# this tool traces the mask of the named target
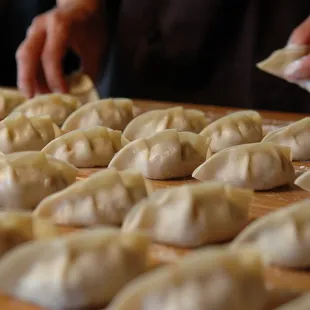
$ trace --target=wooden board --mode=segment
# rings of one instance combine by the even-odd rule
[[[277,295],[271,299],[277,301],[269,303],[273,306],[268,306],[266,310],[273,309],[274,304],[279,304],[282,300],[291,296],[291,291],[310,291],[310,271],[303,270],[299,271],[279,268],[268,268],[265,272],[266,283],[273,289],[280,292],[280,299]],[[251,207],[251,220],[265,215],[275,210],[301,200],[310,198],[310,194],[296,187],[285,187],[272,191],[255,193]],[[300,114],[271,112],[261,111],[264,118],[264,129],[266,132],[281,127],[306,116],[307,115]],[[150,260],[151,264],[156,264],[160,262],[171,263],[178,258],[188,253],[187,249],[177,249],[162,245],[153,245],[150,255]],[[42,308],[31,305],[0,294],[0,310],[42,310]],[[216,119],[226,114],[240,109],[220,107],[192,105],[187,104],[183,107],[190,108],[195,108],[204,111],[211,120]],[[141,109],[141,113],[148,110],[153,109],[165,108],[177,105],[176,104],[144,101],[136,101],[136,103]],[[162,181],[153,181],[153,186],[157,189],[197,182],[191,178],[184,180]],[[296,174],[298,175],[310,169],[310,162],[294,162]],[[80,169],[78,179],[84,179],[100,169]]]

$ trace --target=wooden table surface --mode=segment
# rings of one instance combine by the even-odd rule
[[[285,187],[272,191],[255,193],[251,208],[251,220],[263,216],[270,212],[287,205],[310,197],[310,194],[296,187]],[[300,270],[299,271],[279,268],[268,268],[265,272],[266,282],[270,288],[275,289],[275,292],[281,292],[281,298],[290,297],[291,291],[297,292],[310,291],[310,271]],[[307,116],[303,114],[273,112],[265,111],[259,111],[264,119],[263,123],[265,132],[281,127]],[[177,258],[188,253],[188,251],[173,248],[161,245],[153,245],[150,255],[151,262],[172,262]],[[42,308],[27,304],[9,297],[0,294],[0,310],[42,310]],[[186,104],[181,105],[187,108],[195,108],[204,111],[209,118],[213,120],[218,118],[226,114],[241,109],[210,106],[206,106]],[[140,107],[142,112],[153,109],[165,108],[175,106],[180,104],[155,102],[136,100],[136,105]],[[188,180],[162,181],[153,181],[154,188],[164,188],[197,181],[190,179]],[[310,162],[296,162],[294,164],[297,176],[310,169]],[[81,169],[78,179],[82,179],[99,170],[97,169]],[[268,306],[266,310],[271,310],[274,306]]]

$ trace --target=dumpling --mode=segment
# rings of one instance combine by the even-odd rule
[[[138,113],[137,108],[133,105],[133,101],[129,99],[123,98],[117,98],[113,99],[104,99],[88,103],[84,105],[71,115],[64,123],[62,127],[62,131],[68,132],[76,129],[93,127],[96,126],[104,126],[116,130],[123,130],[127,125]]]
[[[310,192],[310,170],[308,171],[307,171],[301,175],[295,180],[294,184],[308,192]]]
[[[310,267],[310,200],[305,200],[273,212],[263,217],[256,220],[240,233],[232,243],[233,248],[237,248],[246,244],[250,244],[259,247],[262,256],[266,265],[276,265],[284,267],[301,268]]]
[[[103,167],[107,167],[114,156],[128,141],[122,134],[121,131],[112,130],[108,128],[98,126],[93,128],[83,129],[78,129],[63,135],[57,139],[52,141],[41,151],[58,159],[63,160],[79,168]]]
[[[118,173],[115,169],[105,169],[83,180],[79,181],[63,190],[42,200],[34,212],[34,216],[50,218],[54,224],[71,225],[94,225],[99,224],[120,225],[128,212],[136,203],[147,196],[152,191],[151,186],[138,171],[129,170]]]
[[[26,101],[26,99],[22,94],[22,93],[17,90],[10,89],[0,88],[0,120],[4,119],[6,117],[10,114],[13,109],[25,101]]]
[[[93,83],[93,82],[88,75],[84,74],[81,72],[74,72],[68,77],[67,81],[69,85],[69,93],[74,96],[78,98],[81,103],[84,104],[90,102],[95,101],[100,99],[99,95]]]
[[[287,126],[283,128],[278,129],[267,134],[263,140],[263,142],[269,142],[290,147],[292,151],[292,156],[293,160],[310,160],[310,138],[309,140],[310,132],[310,117],[306,117],[301,120]]]
[[[297,298],[282,306],[275,309],[273,310],[309,310],[310,308],[310,295],[308,292],[307,294],[303,294],[302,296]]]
[[[210,180],[222,182],[241,187],[249,188],[255,190],[267,190],[289,184],[293,184],[295,176],[294,168],[291,161],[291,152],[290,148],[266,142],[267,143],[254,143],[231,147],[221,151],[212,156],[193,172],[193,178],[203,181],[210,181]]]
[[[170,266],[163,267],[148,273],[137,278],[124,287],[111,303],[107,310],[168,310],[204,310],[208,309],[217,310],[262,310],[267,297],[263,276],[263,270],[259,255],[254,249],[248,248],[244,248],[237,252],[230,251],[225,247],[216,247],[205,250],[200,250],[189,255]]]
[[[40,150],[56,137],[57,131],[57,125],[53,124],[51,118],[47,115],[42,115],[31,117],[27,117],[23,114],[19,112],[15,112],[10,115],[0,122],[0,151],[6,154],[15,152],[36,150]]]
[[[21,209],[31,210],[35,208],[42,199],[58,191],[63,189],[75,181],[77,173],[77,169],[69,164],[51,157],[47,157],[44,153],[33,151],[28,152],[23,152],[13,153],[6,156],[2,155],[0,158],[0,209],[10,210]]]
[[[290,81],[285,78],[285,72],[288,66],[295,61],[300,59],[305,56],[309,54],[310,50],[310,46],[288,46],[284,48],[279,50],[278,50],[271,54],[271,56],[265,60],[257,64],[257,67],[263,71],[278,77],[284,79],[288,82],[294,83],[301,87],[310,92],[310,81],[306,80],[295,82]]]
[[[124,130],[124,134],[126,138],[132,141],[137,139],[144,138],[148,138],[158,132],[168,129],[175,129],[178,131],[187,131],[191,132],[198,133],[209,123],[204,113],[198,110],[192,109],[185,109],[182,107],[172,107],[174,108],[155,110],[147,112],[140,115],[131,121]]]
[[[117,153],[108,166],[113,167],[119,170],[124,170],[130,168],[134,168],[140,171],[146,177],[152,179],[170,179],[190,176],[193,171],[210,156],[209,146],[210,139],[191,132],[178,132],[174,129],[161,131],[146,139],[141,139],[133,141],[128,144]]]
[[[200,134],[211,138],[210,148],[213,153],[215,153],[232,146],[251,143],[259,142],[263,139],[262,123],[262,119],[259,113],[250,110],[248,111],[240,111],[230,114],[219,119],[213,122],[204,129]]]
[[[157,191],[139,203],[130,210],[125,219],[122,228],[123,231],[130,232],[138,230],[142,230],[150,234],[155,242],[167,244],[180,247],[195,247],[207,244],[230,240],[233,238],[244,228],[248,221],[249,205],[251,201],[253,192],[247,189],[240,189],[214,182],[183,186]]]
[[[115,229],[102,228],[93,230],[71,233],[66,236],[49,240],[33,242],[22,245],[4,255],[0,260],[0,289],[4,294],[37,304],[44,308],[62,310],[79,309],[89,307],[98,307],[106,305],[126,283],[145,271],[147,267],[147,255],[149,243],[149,238],[140,233],[124,234]]]
[[[58,125],[62,125],[69,115],[79,108],[82,104],[74,97],[69,95],[61,94],[46,94],[44,95],[39,95],[23,103],[13,110],[15,112],[20,112],[24,114],[28,117],[36,116],[42,114],[46,114],[50,116],[53,122]]]

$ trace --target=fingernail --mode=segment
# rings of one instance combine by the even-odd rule
[[[293,80],[300,79],[301,77],[301,72],[300,72],[302,68],[303,63],[303,59],[302,58],[300,59],[295,61],[288,65],[285,69],[284,74],[286,78]]]

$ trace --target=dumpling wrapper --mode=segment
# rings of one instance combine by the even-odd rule
[[[203,181],[217,181],[227,183],[239,187],[249,188],[255,190],[267,190],[294,183],[295,175],[294,168],[291,161],[291,152],[290,148],[266,142],[267,143],[255,143],[236,146],[222,150],[214,155],[206,161],[193,172],[193,178]]]
[[[282,208],[256,220],[252,223],[239,234],[232,243],[232,247],[236,249],[247,244],[255,245],[259,248],[263,259],[266,265],[274,265],[293,268],[303,268],[310,267],[310,200],[305,200],[286,207]]]
[[[40,115],[32,117],[28,117],[19,112],[14,112],[0,122],[0,151],[5,154],[24,151],[39,151],[50,142],[55,139],[58,132],[56,126],[48,115]]]
[[[288,66],[294,62],[309,54],[310,52],[310,46],[298,46],[288,46],[282,49],[278,50],[274,52],[265,60],[257,64],[257,67],[261,70],[278,77],[284,79],[288,82],[293,83],[306,90],[310,93],[310,80],[304,80],[296,82],[297,81],[291,81],[287,80],[285,76],[285,72]]]
[[[308,171],[307,171],[301,175],[295,180],[294,184],[308,192],[310,192],[310,170]]]
[[[78,109],[82,104],[74,97],[69,95],[61,94],[46,94],[44,95],[39,95],[33,98],[28,100],[13,110],[15,112],[20,112],[24,114],[28,117],[36,116],[41,114],[45,114],[49,115],[54,123],[58,125],[62,125],[69,115]]]
[[[77,170],[74,166],[46,155],[43,153],[35,151],[30,151],[26,152],[19,152],[0,156],[0,209],[9,210],[23,209],[24,210],[33,210],[42,199],[66,187],[75,182],[77,174]]]
[[[97,126],[102,126],[110,128],[116,130],[123,130],[132,119],[136,116],[138,112],[137,108],[133,105],[133,101],[131,99],[121,98],[113,98],[108,99],[104,99],[88,103],[79,108],[78,110],[71,114],[63,124],[62,129],[65,133],[76,129],[87,128]]]
[[[124,234],[115,229],[102,228],[100,229],[71,233],[69,235],[49,240],[33,242],[22,245],[4,255],[0,261],[0,289],[3,293],[16,298],[36,304],[48,309],[62,310],[79,309],[89,307],[98,307],[106,305],[124,285],[147,269],[147,255],[149,243],[149,238],[140,233]]]
[[[152,236],[153,241],[179,247],[197,247],[206,244],[210,244],[229,240],[233,238],[244,228],[248,221],[249,205],[252,199],[253,191],[246,189],[240,189],[214,182],[190,185],[160,190],[155,192],[132,208],[127,215],[122,226],[123,232],[144,231]]]
[[[201,131],[200,135],[206,136],[211,138],[210,148],[213,153],[218,152],[229,147],[244,144],[260,142],[263,137],[262,123],[262,119],[259,113],[255,111],[250,110],[246,111],[240,111],[232,113],[221,118],[213,122]]]
[[[210,139],[191,132],[178,132],[174,129],[170,129],[159,132],[149,138],[136,140],[131,142],[121,149],[114,157],[108,166],[120,170],[124,170],[130,168],[134,168],[138,170],[147,178],[161,180],[178,178],[190,176],[194,170],[209,157],[211,153],[209,149]]]
[[[69,85],[69,93],[73,96],[77,97],[82,104],[98,100],[100,99],[99,95],[95,87],[93,82],[89,76],[80,72],[73,72],[67,79],[67,81]]]
[[[123,135],[121,131],[112,130],[105,127],[96,126],[96,127],[85,129],[78,129],[71,132],[67,133],[52,141],[41,150],[43,152],[52,156],[60,160],[63,160],[79,168],[107,167],[114,156],[121,148],[129,142]]]
[[[87,226],[104,224],[109,225],[120,225],[128,212],[137,202],[146,197],[152,191],[151,184],[138,172],[133,170],[129,170],[118,172],[114,169],[105,169],[83,180],[79,181],[63,190],[42,200],[34,212],[35,216],[51,219],[52,223],[64,225],[75,225]]]
[[[310,117],[306,117],[302,119],[289,125],[271,132],[267,134],[264,138],[262,142],[271,142],[277,144],[286,146],[291,148],[292,152],[292,160],[310,160]]]
[[[273,310],[309,310],[310,308],[310,295],[308,292],[307,294],[303,294],[302,296],[295,299],[286,304],[279,307]]]
[[[24,95],[19,91],[14,89],[9,89],[0,87],[0,120],[1,120],[8,116],[14,108],[23,103],[26,99]]]
[[[178,310],[204,310],[208,309],[217,310],[261,310],[266,300],[266,291],[264,286],[263,271],[259,256],[255,250],[248,248],[244,248],[237,252],[230,251],[225,247],[212,247],[206,250],[199,250],[176,262],[172,266],[162,267],[157,270],[147,273],[137,278],[124,287],[112,302],[107,310],[157,310],[161,309]]]
[[[124,136],[131,141],[136,140],[142,138],[148,138],[158,132],[169,129],[175,129],[178,131],[187,131],[191,132],[198,133],[208,124],[208,120],[203,112],[193,109],[185,109],[182,107],[172,107],[174,108],[155,110],[146,112],[138,116],[131,121],[127,126],[124,131]]]

